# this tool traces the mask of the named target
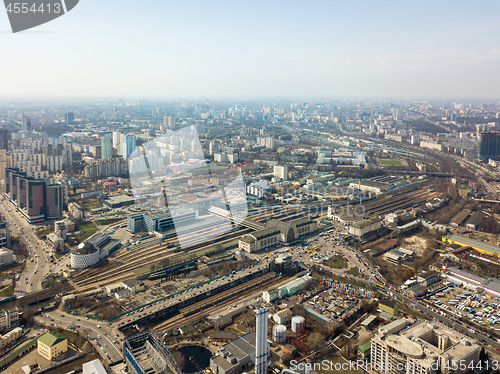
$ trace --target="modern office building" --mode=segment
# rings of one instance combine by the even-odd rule
[[[95,234],[84,243],[80,243],[77,248],[71,249],[71,267],[75,269],[83,269],[94,265],[106,257],[120,246],[120,241],[111,238],[107,232],[101,232]]]
[[[31,119],[24,116],[24,112],[23,114],[22,119],[22,131],[24,132],[31,131]]]
[[[500,133],[496,132],[480,132],[478,136],[478,157],[482,160],[487,161],[488,159],[497,160],[500,152]]]
[[[28,176],[17,168],[6,168],[4,181],[5,189],[5,193],[12,202],[16,205],[20,212],[26,219],[30,223],[40,222],[51,219],[58,219],[62,217],[63,205],[64,203],[63,186],[59,184],[49,184],[49,180],[45,179],[36,179]]]
[[[101,138],[101,158],[102,160],[106,160],[112,158],[112,153],[113,145],[112,138],[110,135],[106,135]]]
[[[161,232],[172,228],[176,225],[180,225],[190,223],[198,219],[198,211],[188,208],[179,208],[174,210],[166,210],[161,212],[147,213],[142,213],[130,215],[127,218],[127,231],[133,234],[141,231],[152,232]]]

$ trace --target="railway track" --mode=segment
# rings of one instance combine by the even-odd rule
[[[218,303],[218,304],[204,309],[191,315],[187,318],[180,314],[154,327],[154,330],[161,334],[163,334],[168,331],[174,329],[192,321],[198,320],[209,314],[225,307],[235,302],[243,299],[248,296],[240,294],[238,297],[234,298],[227,299]],[[280,278],[261,286],[254,288],[252,292],[258,292],[268,288],[282,282],[285,278]]]
[[[245,228],[231,233],[225,233],[213,239],[211,244],[202,243],[187,248],[183,251],[179,252],[178,247],[172,248],[167,247],[178,239],[172,238],[159,243],[144,247],[137,251],[131,251],[123,252],[114,257],[108,264],[92,269],[85,270],[73,278],[74,285],[79,288],[85,288],[100,287],[112,281],[115,282],[131,278],[136,275],[132,272],[139,267],[143,267],[167,260],[173,262],[182,258],[188,253],[196,254],[196,252],[202,251],[211,247],[216,244],[225,244],[253,230]],[[284,206],[281,213],[267,212],[252,216],[252,219],[259,222],[263,222],[272,217],[277,219],[282,218],[286,221],[302,216],[303,212],[295,213],[297,208],[291,208]],[[208,228],[200,231],[213,230],[213,228]],[[193,233],[183,235],[193,235]]]

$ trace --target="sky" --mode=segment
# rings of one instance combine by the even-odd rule
[[[194,1],[142,0],[81,0],[75,8],[60,18],[27,31],[12,34],[6,12],[0,10],[0,96],[6,98],[43,97],[64,97],[233,98],[310,97],[333,98],[354,97],[431,99],[436,98],[499,99],[500,75],[500,1],[451,1],[311,0]]]

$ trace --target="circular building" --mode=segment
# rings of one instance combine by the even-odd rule
[[[85,243],[80,243],[76,249],[71,249],[71,267],[77,269],[81,269],[89,267],[98,263],[100,259],[100,250],[87,242]]]

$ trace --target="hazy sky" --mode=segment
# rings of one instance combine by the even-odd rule
[[[0,96],[31,96],[188,97],[253,96],[344,97],[483,98],[498,99],[500,83],[500,1],[466,1],[382,1],[372,0],[284,1],[268,0],[264,1],[114,0],[80,0],[79,4],[69,13],[49,23],[22,33],[12,34],[6,12],[0,10]]]

